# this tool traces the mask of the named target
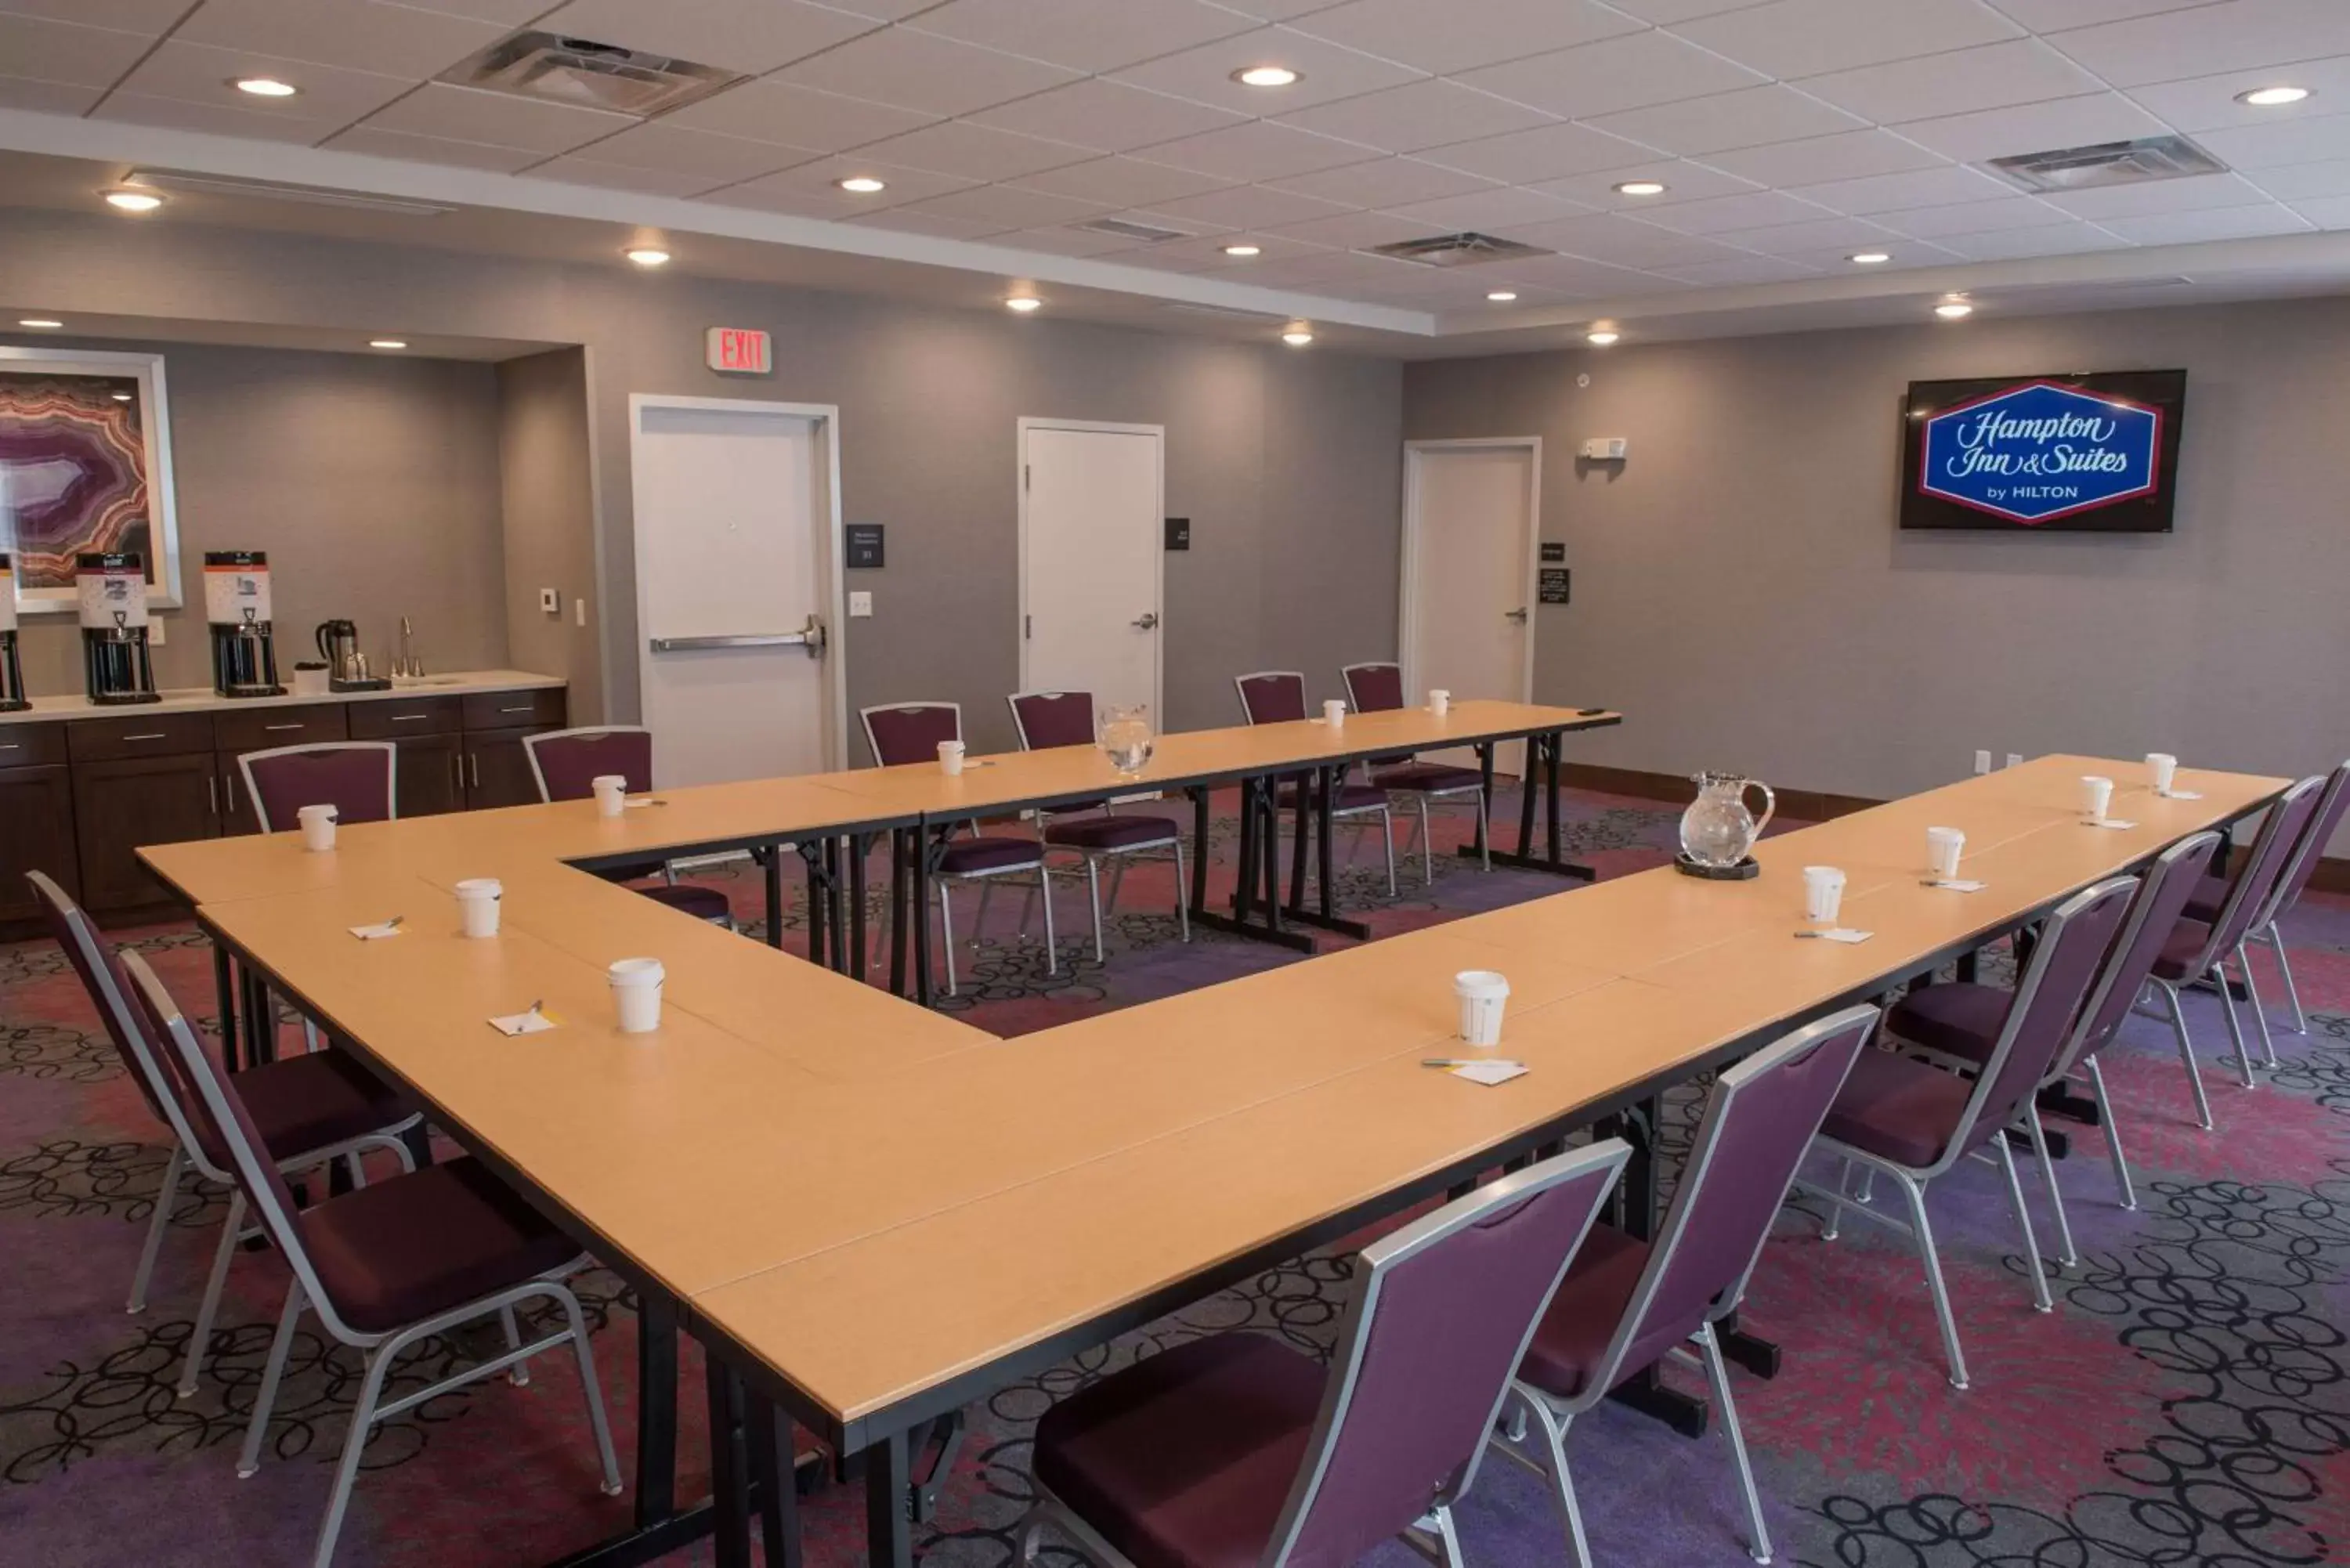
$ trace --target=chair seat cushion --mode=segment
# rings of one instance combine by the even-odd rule
[[[2002,987],[1967,982],[1932,984],[1914,989],[1886,1015],[1885,1031],[1893,1036],[1950,1056],[1981,1064],[1989,1059],[2012,1005],[2014,992]]]
[[[1886,1051],[1863,1050],[1822,1126],[1824,1136],[1908,1168],[1921,1168],[1931,1165],[1943,1154],[1973,1086],[1955,1075]]]
[[[2157,978],[2174,982],[2191,981],[2201,978],[2201,971],[2195,967],[2210,942],[2212,928],[2208,921],[2190,918],[2181,918],[2156,960],[2152,971]]]
[[[1434,794],[1475,790],[1482,786],[1482,774],[1477,770],[1434,763],[1414,762],[1402,766],[1376,772],[1373,776],[1374,785],[1384,790]]]
[[[715,922],[732,922],[731,906],[724,893],[715,888],[691,885],[663,885],[638,889],[643,896],[697,919]]]
[[[1097,850],[1120,850],[1171,844],[1180,838],[1179,826],[1170,818],[1146,815],[1126,816],[1103,815],[1060,820],[1048,823],[1042,831],[1045,841],[1055,846]]]
[[[2189,919],[2208,923],[2214,920],[2224,903],[2231,884],[2230,879],[2220,876],[2206,876],[2200,880],[2185,907],[2184,913]]]
[[[1584,1393],[1624,1314],[1650,1256],[1650,1245],[1601,1221],[1592,1226],[1534,1334],[1518,1374],[1523,1380],[1561,1398],[1573,1398]],[[1627,1376],[1648,1364],[1627,1361],[1622,1370]]]
[[[336,1197],[300,1212],[302,1237],[332,1305],[352,1328],[369,1333],[388,1333],[559,1267],[581,1255],[580,1247],[534,1210],[476,1159],[461,1157]]]
[[[415,1114],[414,1108],[347,1053],[331,1048],[257,1065],[235,1075],[233,1081],[272,1159],[281,1162],[292,1157],[395,1126]]]
[[[1386,791],[1375,785],[1348,784],[1338,786],[1335,793],[1335,815],[1380,810],[1387,805]],[[1297,800],[1297,785],[1283,784],[1277,792],[1276,804],[1280,810],[1295,810]]]
[[[1014,836],[983,836],[954,840],[946,846],[939,865],[940,873],[950,876],[970,876],[1035,867],[1042,865],[1044,849],[1037,840]]]
[[[1035,1478],[1139,1568],[1257,1568],[1300,1468],[1323,1394],[1326,1376],[1314,1361],[1266,1337],[1235,1331],[1179,1345],[1095,1383],[1047,1410],[1035,1428],[1033,1466]]]

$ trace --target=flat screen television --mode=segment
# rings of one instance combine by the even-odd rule
[[[2187,372],[2171,369],[1912,382],[1905,399],[1900,529],[2006,532],[2166,533],[2171,531]]]

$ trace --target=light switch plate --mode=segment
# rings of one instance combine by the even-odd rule
[[[2005,766],[2011,768],[2021,765],[2024,759],[2022,753],[2009,753],[2006,756]]]
[[[1991,753],[1987,750],[1978,750],[1974,753],[1973,772],[1977,775],[1986,774],[1991,771]]]
[[[560,615],[560,597],[557,589],[551,587],[542,587],[538,594],[539,609],[544,613]]]
[[[853,591],[848,594],[848,614],[851,618],[863,618],[871,617],[873,613],[873,597],[870,591]]]
[[[158,615],[151,617],[149,640],[151,646],[163,646],[167,640],[167,622]]]
[[[575,625],[581,628],[588,626],[588,607],[586,598],[582,597],[574,600]]]

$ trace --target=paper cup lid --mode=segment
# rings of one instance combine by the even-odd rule
[[[665,977],[665,971],[660,960],[649,958],[628,958],[613,961],[608,967],[608,973],[612,982],[618,984],[647,984],[658,982]]]
[[[499,880],[494,878],[470,878],[458,881],[453,888],[458,897],[494,897],[502,894],[502,886]]]
[[[1506,996],[1509,992],[1509,983],[1505,976],[1496,971],[1470,971],[1458,972],[1455,977],[1456,992],[1467,994],[1483,996]]]

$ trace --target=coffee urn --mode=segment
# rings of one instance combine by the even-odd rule
[[[18,625],[15,579],[11,555],[0,552],[0,711],[18,711],[31,706],[25,693],[17,639]]]
[[[206,551],[203,556],[204,597],[217,695],[232,699],[283,696],[286,689],[278,682],[271,617],[271,586],[265,551]]]
[[[78,554],[76,557],[76,577],[88,701],[99,706],[160,702],[153,678],[149,643],[150,621],[143,559],[136,553]]]

